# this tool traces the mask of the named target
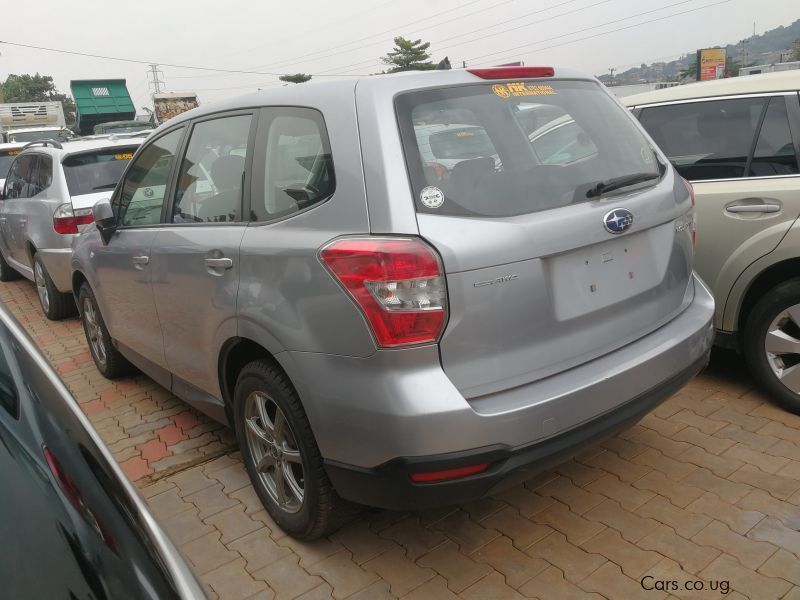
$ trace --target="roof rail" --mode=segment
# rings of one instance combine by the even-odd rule
[[[30,142],[22,147],[21,151],[23,151],[30,147],[37,145],[47,146],[49,145],[55,148],[59,149],[63,149],[63,146],[58,142],[54,140],[49,139],[45,140],[38,140]]]

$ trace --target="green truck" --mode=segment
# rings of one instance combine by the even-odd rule
[[[76,108],[76,123],[75,127],[81,135],[90,135],[95,133],[95,126],[109,122],[134,120],[136,110],[127,89],[125,79],[97,79],[95,80],[74,80],[69,83]]]

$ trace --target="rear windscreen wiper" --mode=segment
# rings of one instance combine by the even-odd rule
[[[623,188],[632,185],[659,178],[659,173],[645,172],[641,172],[601,181],[596,184],[585,193],[588,198],[599,196],[607,192]]]
[[[116,183],[106,183],[108,184],[104,184],[93,187],[92,190],[97,190],[112,189],[116,187]]]

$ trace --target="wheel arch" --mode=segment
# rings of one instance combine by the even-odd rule
[[[750,284],[745,293],[740,306],[736,321],[738,331],[742,332],[746,325],[747,319],[753,308],[766,292],[785,281],[800,277],[800,258],[790,258],[771,265],[758,274]]]
[[[262,359],[272,363],[284,373],[291,380],[288,374],[272,352],[258,342],[246,337],[235,337],[226,341],[221,348],[218,361],[218,374],[222,396],[228,421],[235,428],[235,422],[233,418],[233,396],[237,378],[239,374],[246,365],[255,360]]]

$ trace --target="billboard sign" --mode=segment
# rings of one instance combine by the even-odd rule
[[[726,48],[709,48],[707,49],[701,49],[697,51],[697,77],[698,81],[705,81],[723,78],[725,74],[726,58]]]

